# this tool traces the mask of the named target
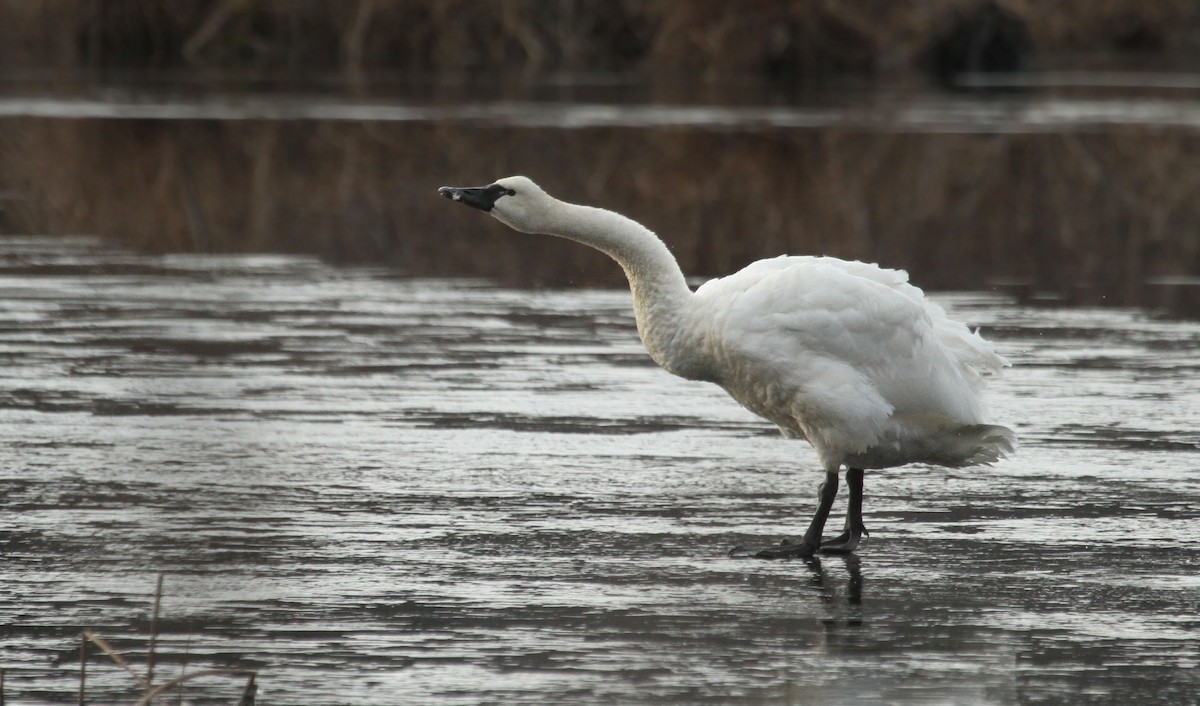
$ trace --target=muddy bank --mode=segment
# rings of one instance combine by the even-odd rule
[[[917,281],[932,288],[978,288],[1014,282],[1024,289],[1057,292],[1075,301],[1142,302],[1157,295],[1148,282],[1200,272],[1199,138],[1194,131],[1133,126],[1044,134],[903,133],[846,128],[727,130],[688,127],[551,129],[446,122],[67,120],[20,118],[2,121],[9,157],[0,168],[6,193],[18,195],[3,213],[8,232],[99,233],[153,251],[308,252],[339,260],[388,262],[411,274],[487,276],[511,283],[617,283],[621,272],[603,257],[567,242],[518,236],[472,212],[448,207],[435,193],[441,184],[471,184],[515,173],[530,175],[562,198],[612,208],[644,222],[668,240],[688,274],[717,275],[778,253],[819,253],[907,267]]]

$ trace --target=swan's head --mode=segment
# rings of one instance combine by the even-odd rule
[[[522,176],[513,176],[501,179],[487,186],[479,187],[441,187],[438,192],[447,198],[484,211],[516,230],[528,233],[544,232],[546,222],[545,215],[555,201],[530,179]]]

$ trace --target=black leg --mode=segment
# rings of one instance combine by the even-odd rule
[[[836,538],[822,543],[821,550],[825,552],[838,553],[850,553],[858,546],[862,537],[869,536],[862,519],[863,491],[864,470],[851,468],[845,473],[850,494],[845,524],[843,533]]]
[[[838,472],[828,472],[824,482],[820,485],[818,494],[819,504],[808,529],[800,542],[785,540],[778,545],[761,550],[753,555],[758,558],[774,558],[811,557],[820,549],[823,530],[838,490]]]

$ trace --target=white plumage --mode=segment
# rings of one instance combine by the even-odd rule
[[[675,260],[661,240],[641,225],[612,211],[558,202],[525,177],[510,177],[482,188],[441,188],[442,195],[488,212],[517,231],[563,236],[604,251],[622,265],[630,282],[639,332],[650,355],[665,369],[683,377],[717,383],[745,407],[779,426],[786,436],[806,439],[815,447],[827,475],[816,516],[801,542],[786,541],[756,556],[808,556],[818,549],[852,551],[865,531],[861,522],[862,471],[919,462],[950,466],[991,463],[1012,450],[1015,439],[1009,429],[985,424],[979,397],[984,377],[1008,364],[985,340],[926,299],[902,271],[827,257],[786,256],[755,262],[737,273],[707,282],[692,294]],[[845,532],[838,539],[821,544],[821,533],[837,488],[837,473],[846,466],[851,497]]]
[[[865,468],[881,468],[919,461],[955,466],[995,461],[1000,448],[959,443],[962,426],[983,423],[979,399],[982,374],[994,372],[1007,363],[981,338],[962,324],[947,319],[944,311],[908,282],[905,272],[832,257],[782,257],[754,263],[734,275],[708,282],[694,294],[700,320],[712,323],[705,338],[722,374],[718,382],[741,404],[778,425],[787,436],[807,438],[816,448],[827,471],[836,471],[843,465]]]

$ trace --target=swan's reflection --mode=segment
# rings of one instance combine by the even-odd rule
[[[861,570],[861,560],[854,554],[837,555],[832,560],[841,560],[846,567],[847,575],[845,598],[847,604],[857,606],[862,604],[863,577]],[[812,575],[812,585],[822,591],[828,602],[832,603],[836,602],[838,593],[836,585],[830,578],[827,570],[820,557],[815,556],[803,560]]]
[[[860,627],[863,622],[861,613],[864,580],[861,569],[861,560],[854,554],[846,554],[833,557],[826,557],[825,561],[843,561],[847,575],[844,588],[835,577],[831,577],[822,559],[815,556],[804,561],[811,574],[811,584],[818,591],[822,601],[832,607],[835,613],[821,621],[827,632],[832,631],[839,627]],[[850,607],[843,610],[838,609],[843,605]]]

